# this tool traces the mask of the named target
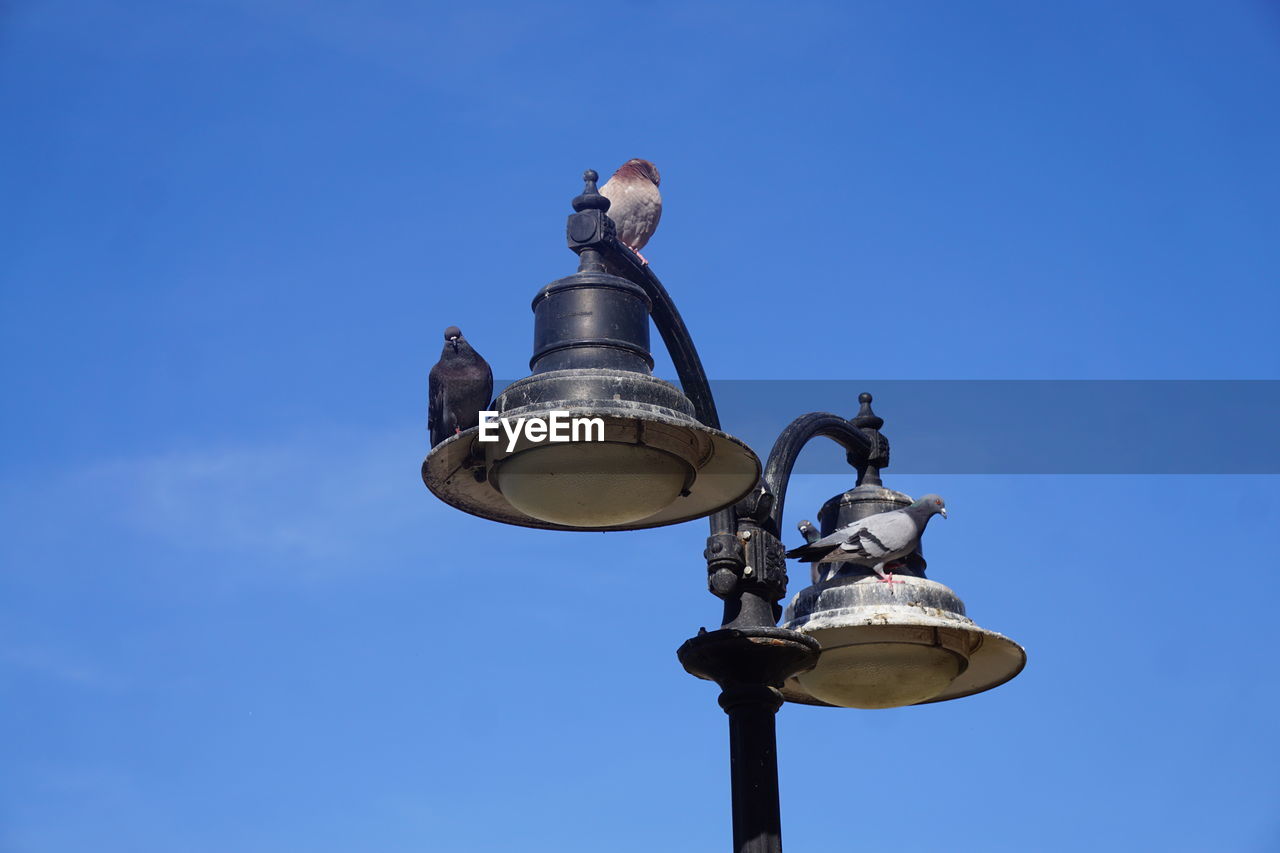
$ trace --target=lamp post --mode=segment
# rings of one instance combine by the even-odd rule
[[[422,466],[423,481],[441,500],[470,513],[501,522],[544,529],[618,531],[665,525],[710,516],[710,531],[705,552],[708,589],[724,602],[721,626],[688,639],[676,653],[687,672],[720,685],[719,703],[729,718],[734,848],[735,853],[776,853],[781,850],[775,716],[784,701],[845,707],[891,707],[956,698],[989,689],[1014,677],[1026,662],[1021,646],[966,619],[963,605],[951,590],[924,577],[924,557],[911,554],[897,584],[878,584],[866,570],[841,564],[818,564],[810,585],[782,609],[788,581],[780,528],[789,477],[802,447],[819,435],[840,443],[858,476],[855,488],[831,499],[819,514],[823,535],[865,516],[906,506],[911,498],[883,487],[879,473],[888,463],[889,446],[866,393],[853,420],[829,413],[803,414],[781,432],[764,466],[745,443],[722,431],[711,390],[692,339],[667,291],[652,270],[618,241],[594,172],[588,170],[567,224],[568,247],[579,255],[579,271],[544,287],[533,300],[535,324],[531,375],[502,390],[493,404],[501,419],[549,420],[556,414],[600,420],[604,433],[597,440],[550,444],[525,438],[511,444],[481,442],[478,426],[434,446]],[[680,389],[650,375],[649,318],[663,339],[681,382]]]

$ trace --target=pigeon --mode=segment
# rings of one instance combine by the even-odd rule
[[[659,190],[660,176],[654,164],[644,159],[631,159],[621,166],[599,190],[600,194],[610,199],[608,214],[615,224],[618,238],[634,252],[643,264],[649,264],[640,251],[656,231],[662,211],[662,202]]]
[[[452,436],[478,425],[481,411],[489,404],[494,386],[490,365],[470,346],[456,325],[444,329],[445,344],[439,362],[430,370],[428,427],[432,448]]]
[[[842,562],[870,567],[882,582],[901,583],[885,573],[885,567],[910,555],[918,548],[922,534],[930,518],[935,514],[947,517],[944,499],[935,494],[928,494],[904,508],[872,515],[846,526],[823,538],[787,552],[787,556],[811,563]]]

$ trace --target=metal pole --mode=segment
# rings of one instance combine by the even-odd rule
[[[775,716],[783,701],[777,691],[764,685],[735,685],[723,691],[718,701],[729,717],[733,828],[734,853],[781,853],[781,834]]]

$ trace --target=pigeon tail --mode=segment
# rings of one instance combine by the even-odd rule
[[[798,559],[804,562],[817,562],[831,551],[830,545],[815,547],[809,543],[786,552],[786,557]]]

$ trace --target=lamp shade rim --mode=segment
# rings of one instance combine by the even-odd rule
[[[966,630],[979,637],[981,645],[969,655],[968,665],[946,689],[931,698],[914,704],[921,705],[961,698],[990,690],[1002,685],[1016,677],[1025,667],[1027,660],[1026,651],[1020,644],[1001,634],[974,625]],[[784,700],[794,703],[826,707],[839,707],[815,698],[793,677],[788,679],[780,690]],[[800,633],[810,633],[800,629]]]
[[[591,531],[627,530],[659,527],[705,517],[740,500],[755,486],[761,474],[761,462],[749,446],[727,433],[706,426],[688,416],[660,407],[621,406],[615,401],[567,401],[563,404],[546,404],[542,411],[565,411],[571,417],[602,418],[609,424],[634,423],[633,430],[642,433],[644,423],[663,426],[666,430],[687,431],[690,445],[702,448],[698,458],[689,460],[696,468],[688,492],[663,509],[647,517],[629,523],[595,527],[566,525],[535,518],[514,507],[489,480],[489,468],[496,463],[492,450],[486,462],[485,448],[493,446],[479,441],[479,426],[449,438],[431,450],[422,464],[422,480],[438,498],[456,508],[476,516],[513,525],[543,529]],[[533,415],[537,413],[523,408],[519,414]]]
[[[942,636],[963,634],[969,647],[967,666],[945,689],[930,698],[913,704],[927,704],[977,694],[1001,685],[1018,676],[1028,660],[1024,648],[1010,638],[979,626],[964,614],[963,602],[947,586],[925,578],[901,577],[902,585],[883,585],[872,579],[827,581],[796,593],[784,616],[783,626],[817,638],[825,648],[880,641],[877,635],[883,635],[883,642],[921,642],[901,639],[899,635],[912,632],[937,635],[932,643],[943,646]],[[784,699],[794,703],[836,707],[811,695],[796,678],[790,678],[781,690]]]

